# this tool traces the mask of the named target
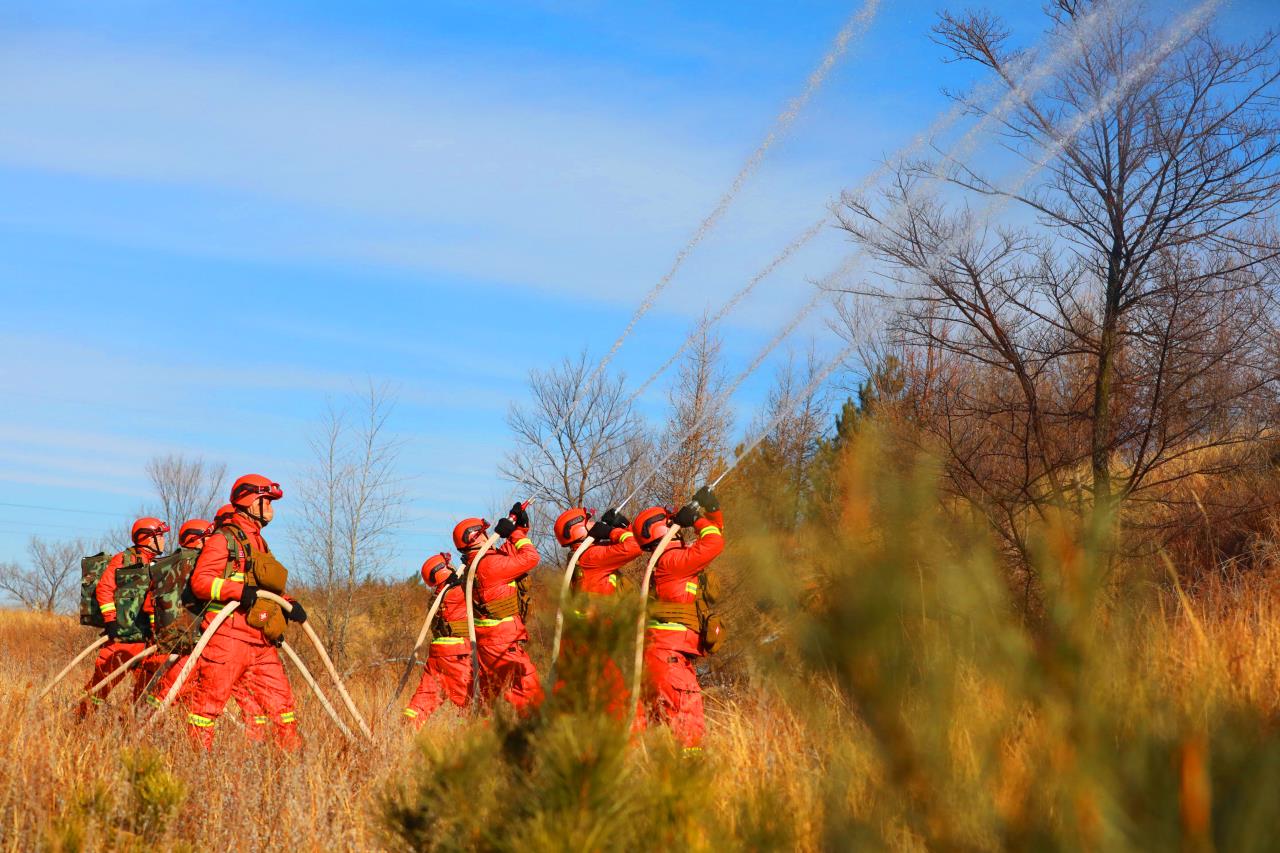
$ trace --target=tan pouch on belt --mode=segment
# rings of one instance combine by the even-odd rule
[[[255,586],[278,594],[283,594],[287,582],[288,570],[268,551],[253,555],[247,575],[251,577]],[[261,630],[267,640],[274,643],[283,637],[286,625],[286,620],[281,606],[274,602],[258,600],[246,618],[248,624]]]

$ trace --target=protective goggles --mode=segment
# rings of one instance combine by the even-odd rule
[[[482,520],[480,524],[467,527],[462,533],[460,538],[464,546],[468,547],[475,543],[476,539],[485,536],[489,526],[488,521]]]
[[[170,527],[167,523],[162,521],[158,526],[152,527],[147,527],[139,528],[134,534],[134,540],[149,536],[156,536],[165,534],[171,531]]]
[[[281,486],[274,482],[268,485],[243,484],[236,489],[232,497],[233,501],[238,500],[247,495],[261,496],[273,501],[283,498],[283,492]]]
[[[179,543],[184,544],[196,540],[202,540],[214,531],[214,525],[211,524],[204,528],[191,528],[180,532],[179,537]]]

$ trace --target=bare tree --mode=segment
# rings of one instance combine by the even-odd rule
[[[777,529],[791,529],[795,527],[809,501],[813,487],[814,461],[819,454],[828,416],[824,389],[811,387],[823,367],[811,348],[801,365],[792,351],[778,368],[764,408],[754,420],[748,435],[760,438],[758,445],[739,463],[734,490],[751,496],[764,518]]]
[[[697,488],[714,477],[725,464],[727,441],[732,419],[727,400],[723,398],[726,383],[721,356],[722,342],[710,332],[705,317],[697,335],[681,360],[676,379],[668,394],[670,409],[668,425],[658,445],[662,453],[671,455],[654,477],[653,489],[644,498],[670,505],[678,505],[688,500]]]
[[[175,529],[185,521],[192,518],[210,519],[218,506],[225,501],[227,474],[226,464],[206,462],[202,457],[189,458],[181,453],[151,457],[146,466],[146,473],[159,499],[162,517]]]
[[[51,542],[34,535],[29,541],[28,551],[31,567],[25,568],[13,562],[0,564],[0,590],[27,608],[47,612],[71,610],[75,607],[80,561],[90,547],[82,539]]]
[[[298,522],[290,529],[305,579],[315,587],[322,605],[319,615],[326,641],[336,657],[344,654],[359,585],[379,575],[395,557],[392,535],[402,522],[405,495],[397,468],[402,443],[388,433],[388,421],[395,405],[389,388],[370,384],[365,394],[330,406],[311,443],[313,462],[299,484]]]
[[[517,486],[521,494],[534,499],[534,516],[543,524],[565,507],[592,506],[602,508],[619,500],[635,483],[637,461],[645,455],[647,446],[642,422],[633,409],[621,376],[594,375],[585,351],[574,359],[566,358],[557,368],[530,371],[531,404],[512,406],[506,418],[516,443],[500,467],[503,476]]]
[[[1020,91],[1006,29],[991,14],[943,15],[936,34],[958,59],[987,67],[1021,98],[1020,108],[998,118],[1010,151],[1037,167],[1047,151],[1060,151],[1030,188],[1007,189],[965,163],[903,168],[879,204],[847,198],[842,224],[883,266],[890,288],[867,287],[862,292],[895,299],[894,340],[905,350],[926,350],[931,371],[924,417],[948,451],[951,480],[990,514],[1010,541],[1018,539],[1019,517],[1089,491],[1094,509],[1106,511],[1137,497],[1163,495],[1177,480],[1237,463],[1269,428],[1274,405],[1275,282],[1266,276],[1280,249],[1271,221],[1280,197],[1280,115],[1275,108],[1280,69],[1272,33],[1244,45],[1227,45],[1203,29],[1179,45],[1162,41],[1139,10],[1121,9],[1037,95]],[[1035,226],[996,230],[965,209],[955,213],[921,187],[922,178],[938,175],[973,196],[1014,203],[1035,216]],[[1048,12],[1058,24],[1084,14],[1093,3],[1056,3]]]

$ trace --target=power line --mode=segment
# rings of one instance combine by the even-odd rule
[[[0,502],[0,506],[27,509],[35,509],[49,511],[93,515],[108,516],[118,518],[124,518],[128,516],[128,513],[117,513],[82,509],[65,507],[59,507],[8,502]]]

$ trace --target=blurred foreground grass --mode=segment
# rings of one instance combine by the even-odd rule
[[[140,743],[112,711],[80,726],[65,712],[84,674],[29,713],[29,695],[93,635],[62,618],[0,613],[0,845],[1,849],[346,848],[557,850],[561,849],[1258,850],[1275,848],[1280,740],[1274,725],[1280,658],[1280,618],[1265,577],[1183,596],[1168,565],[1109,561],[1102,536],[1062,517],[1031,527],[1042,605],[1032,614],[1015,608],[1002,570],[985,538],[942,511],[927,464],[903,474],[866,441],[841,465],[836,510],[818,526],[780,535],[752,522],[750,502],[727,505],[729,551],[721,561],[734,581],[730,611],[753,614],[732,627],[733,678],[716,678],[708,691],[709,734],[703,759],[682,759],[663,730],[634,734],[602,712],[599,692],[585,689],[591,668],[565,668],[566,685],[535,720],[473,722],[450,712],[437,715],[415,740],[394,716],[379,718],[396,677],[391,667],[356,668],[351,692],[376,725],[375,745],[345,745],[297,680],[307,747],[297,757],[249,748],[226,722],[212,756],[189,752],[176,721]],[[627,614],[576,637],[627,661]],[[406,635],[418,618],[416,597],[386,630]],[[384,654],[385,638],[366,648],[368,660]]]

